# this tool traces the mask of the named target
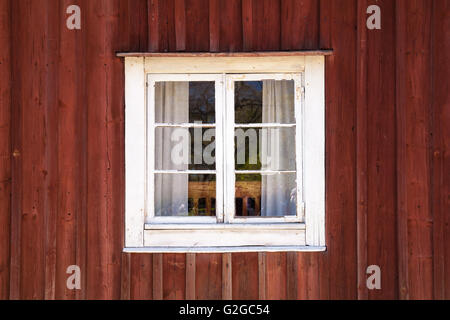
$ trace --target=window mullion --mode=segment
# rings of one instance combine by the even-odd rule
[[[224,74],[225,90],[225,106],[224,110],[225,114],[224,121],[225,119],[225,136],[224,140],[226,149],[225,156],[225,170],[226,184],[225,188],[226,198],[225,202],[224,223],[230,223],[233,219],[235,210],[234,191],[235,182],[234,169],[234,97],[234,82],[230,76]]]
[[[154,156],[155,144],[155,81],[147,75],[147,111],[146,109],[147,117],[147,126],[146,124],[147,132],[146,134],[147,138],[146,163],[147,168],[146,201],[146,218],[150,219],[154,218],[155,214],[154,209],[154,189],[155,185],[154,180],[155,160]]]
[[[296,160],[297,182],[297,216],[299,220],[304,220],[304,214],[303,191],[303,132],[304,128],[303,121],[303,108],[302,97],[303,93],[302,86],[301,75],[296,75],[294,79],[295,89],[295,95],[294,104],[295,108],[296,130]]]
[[[224,198],[224,187],[225,183],[224,170],[224,152],[225,154],[224,146],[225,146],[223,134],[224,118],[224,110],[225,106],[224,99],[224,84],[222,76],[218,76],[215,81],[215,102],[216,108],[215,112],[216,122],[216,132],[215,137],[216,149],[215,153],[216,161],[216,219],[217,223],[222,223],[224,219]]]

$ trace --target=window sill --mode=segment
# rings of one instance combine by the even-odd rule
[[[244,252],[323,252],[327,250],[326,246],[229,246],[207,247],[158,247],[147,247],[125,248],[124,247],[123,252],[128,253],[221,253]]]
[[[166,248],[200,248],[211,247],[215,248],[224,247],[289,247],[293,246],[297,247],[307,245],[305,228],[300,228],[300,223],[297,228],[274,228],[269,226],[257,228],[253,227],[238,227],[214,229],[213,228],[181,229],[158,229],[144,230],[143,239],[143,247]]]
[[[182,223],[176,224],[172,223],[168,224],[162,223],[152,223],[148,224],[145,224],[145,230],[196,230],[200,229],[219,230],[231,230],[233,229],[238,230],[249,229],[272,230],[284,230],[288,229],[305,230],[305,223],[249,223],[245,224],[237,223],[233,223],[229,224],[225,223],[218,223],[212,224],[202,223],[194,224]]]

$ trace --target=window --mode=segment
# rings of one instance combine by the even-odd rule
[[[324,232],[325,177],[324,168],[324,57],[319,55],[253,56],[227,56],[213,55],[200,57],[193,55],[179,56],[149,54],[145,56],[125,56],[126,134],[126,230],[125,251],[136,252],[285,251],[319,251],[325,249]]]

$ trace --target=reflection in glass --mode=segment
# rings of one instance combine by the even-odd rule
[[[235,81],[235,122],[238,124],[272,123],[289,124],[295,123],[294,84],[294,80],[265,80],[261,81]]]
[[[275,174],[236,174],[235,191],[235,217],[250,216],[273,217],[288,216],[296,215],[296,173],[277,173]]]
[[[155,132],[155,170],[215,170],[215,128],[192,128],[170,127],[156,127]]]
[[[295,131],[295,127],[284,127],[280,128],[239,128],[235,129],[235,166],[236,170],[284,170],[291,171],[296,170]]]
[[[155,216],[215,216],[216,183],[215,175],[211,174],[197,174],[177,173],[175,174],[155,174]]]
[[[171,81],[169,82],[155,82],[155,121],[158,123],[172,123],[172,124],[201,122],[202,123],[215,123],[215,85],[214,81]]]

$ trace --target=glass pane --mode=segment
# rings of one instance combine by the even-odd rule
[[[215,170],[215,128],[198,128],[164,127],[157,127],[155,130],[155,170]]]
[[[203,174],[198,175],[192,174],[177,173],[175,174],[155,174],[155,216],[215,216],[216,182],[215,175]]]
[[[236,217],[249,216],[271,217],[290,216],[296,215],[296,173],[278,173],[276,174],[236,174],[235,191],[235,195],[236,209],[235,213]]]
[[[261,81],[235,81],[235,120],[236,124],[265,123],[273,123],[288,124],[295,123],[295,111],[294,98],[295,86],[293,80],[265,80]]]
[[[282,128],[239,128],[235,129],[235,170],[271,170],[275,171],[279,170],[292,171],[296,170],[295,127],[284,127]]]
[[[158,123],[171,123],[175,124],[184,123],[215,123],[215,85],[214,81],[184,81],[170,82],[155,82],[155,121]]]

